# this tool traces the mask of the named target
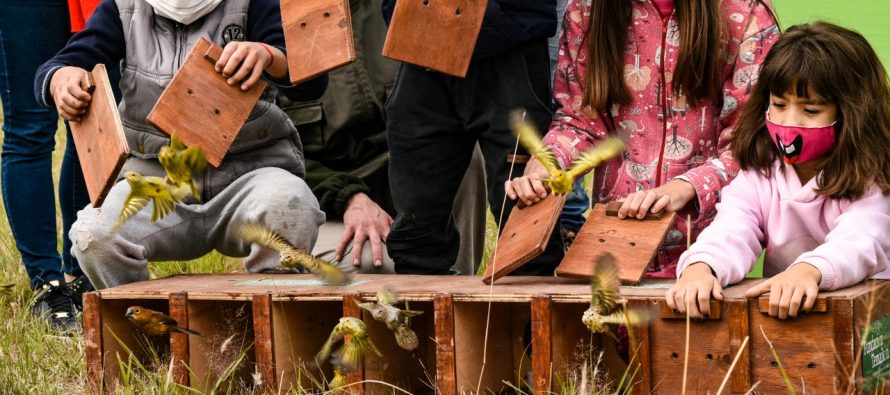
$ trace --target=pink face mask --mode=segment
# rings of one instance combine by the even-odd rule
[[[773,141],[779,150],[785,163],[792,164],[799,164],[819,158],[832,151],[835,146],[835,127],[836,121],[829,125],[820,127],[808,127],[783,125],[772,122],[769,118],[769,111],[766,111],[766,126]]]

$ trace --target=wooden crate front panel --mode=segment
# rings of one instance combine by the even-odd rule
[[[192,387],[205,390],[210,389],[227,368],[237,363],[233,382],[252,383],[256,360],[254,346],[254,335],[251,303],[238,301],[209,301],[188,299],[189,329],[196,331],[202,335],[189,338],[189,367],[191,372],[190,383]]]
[[[301,388],[307,390],[317,389],[316,382],[329,382],[333,375],[333,371],[329,362],[322,362],[320,367],[314,359],[342,315],[342,303],[334,301],[281,301],[272,303],[273,347],[276,379],[280,381],[279,388]]]
[[[510,388],[503,381],[509,382],[517,386],[524,385],[531,372],[531,361],[527,352],[530,348],[530,334],[528,338],[529,344],[524,339],[526,331],[530,331],[531,316],[528,304],[520,303],[492,303],[488,332],[487,347],[485,343],[486,324],[489,304],[474,302],[454,302],[454,331],[456,382],[457,393],[478,392],[490,392],[499,393]]]
[[[139,306],[164,313],[169,313],[167,300],[136,299],[132,300],[101,300],[102,333],[101,337],[102,345],[102,364],[104,368],[104,380],[106,388],[114,388],[119,382],[121,375],[121,364],[127,364],[130,351],[137,361],[148,368],[167,368],[165,364],[170,362],[170,336],[151,336],[141,333],[125,316],[127,308],[133,306]],[[134,372],[138,372],[139,368],[134,363],[130,365]]]
[[[410,302],[410,310],[424,311],[422,315],[416,316],[411,319],[411,326],[417,335],[419,342],[418,348],[413,351],[407,351],[399,347],[395,340],[393,333],[383,323],[377,322],[368,312],[363,312],[363,320],[367,326],[372,340],[383,355],[382,357],[372,353],[367,354],[364,364],[365,380],[376,380],[394,385],[413,394],[434,394],[436,389],[430,385],[436,382],[435,368],[436,360],[436,352],[434,310],[432,302]],[[392,387],[369,382],[364,384],[366,393],[372,394],[392,392]]]

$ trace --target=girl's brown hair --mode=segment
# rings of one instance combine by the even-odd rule
[[[675,0],[675,10],[678,22],[680,46],[676,69],[673,77],[672,88],[674,92],[682,92],[690,104],[695,104],[710,98],[715,99],[721,96],[723,51],[722,42],[722,13],[718,0]],[[582,107],[602,111],[614,104],[628,105],[634,100],[624,79],[624,55],[633,9],[632,0],[593,0],[590,6],[590,16],[586,40],[588,52],[588,65],[582,103]]]
[[[731,141],[731,149],[742,169],[755,169],[768,178],[774,163],[778,158],[778,152],[765,127],[765,114],[770,103],[770,93],[779,96],[790,94],[805,98],[820,98],[837,105],[836,146],[826,159],[817,182],[819,193],[834,198],[859,198],[875,184],[885,194],[890,193],[890,159],[887,154],[890,147],[890,91],[886,72],[876,54],[864,37],[853,31],[825,22],[797,25],[788,29],[774,45],[764,61],[757,84],[741,112],[737,126]]]

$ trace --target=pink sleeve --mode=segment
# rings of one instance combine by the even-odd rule
[[[823,244],[811,251],[800,255],[795,264],[805,262],[817,267],[823,275],[820,284],[820,290],[832,290],[851,286],[871,276],[881,272],[888,267],[888,256],[890,256],[890,237],[887,237],[887,231],[890,227],[890,197],[884,195],[875,187],[868,195],[849,204],[841,215],[837,217]]]
[[[551,147],[558,161],[563,168],[567,168],[579,154],[583,152],[597,140],[605,137],[608,129],[597,114],[580,109],[583,94],[582,75],[585,69],[579,69],[578,65],[587,63],[587,51],[585,43],[586,24],[580,0],[570,0],[563,23],[564,32],[561,36],[554,83],[553,93],[558,109],[544,139],[545,144]]]
[[[763,228],[764,219],[761,208],[761,192],[765,179],[754,171],[741,172],[723,191],[721,203],[718,204],[716,219],[701,232],[696,241],[681,256],[678,262],[677,273],[678,277],[687,266],[702,261],[710,266],[723,286],[741,281],[752,268],[762,249],[762,244],[765,239]]]
[[[732,29],[731,34],[734,44],[730,46],[735,53],[732,70],[724,82],[723,91],[723,106],[720,116],[721,131],[717,141],[718,156],[710,158],[704,164],[689,171],[678,177],[692,184],[698,198],[698,213],[700,218],[709,218],[713,216],[719,195],[709,192],[722,190],[740,170],[729,149],[729,142],[739,111],[744,105],[756,81],[759,70],[768,52],[778,37],[779,30],[769,7],[758,1],[756,6],[743,22],[735,23],[733,18],[738,14],[733,14],[729,17],[730,21],[726,26]]]

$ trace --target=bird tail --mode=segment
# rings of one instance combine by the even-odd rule
[[[394,333],[396,340],[397,344],[402,348],[409,351],[413,351],[418,347],[419,343],[418,338],[415,332],[407,325],[399,325],[394,328]]]
[[[174,328],[174,331],[180,332],[189,335],[200,337],[202,337],[202,336],[199,332],[177,326],[177,327]]]
[[[349,276],[338,267],[333,264],[316,257],[306,254],[310,264],[304,265],[315,275],[320,278],[325,282],[332,285],[344,285],[350,282]]]

